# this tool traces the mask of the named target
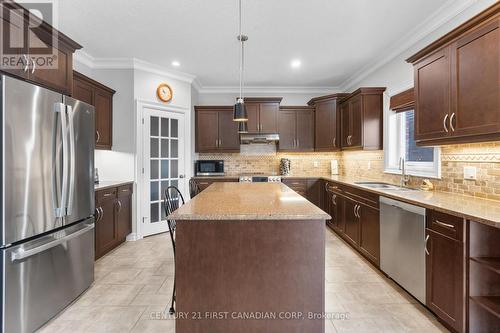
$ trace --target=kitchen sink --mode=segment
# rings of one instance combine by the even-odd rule
[[[374,182],[364,181],[362,182],[355,182],[355,184],[366,187],[374,189],[388,190],[395,191],[415,191],[415,189],[410,188],[406,187],[402,187],[392,184],[381,182]]]

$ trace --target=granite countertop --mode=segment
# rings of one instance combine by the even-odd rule
[[[98,183],[94,184],[94,187],[95,191],[124,185],[132,184],[134,182],[132,181],[101,181]]]
[[[395,191],[370,188],[356,184],[356,182],[365,181],[371,181],[384,182],[383,180],[375,179],[346,177],[345,176],[319,175],[291,175],[280,177],[285,178],[292,178],[298,179],[317,178],[336,182],[347,185],[390,198],[426,208],[435,210],[498,228],[500,228],[500,202],[493,200],[474,197],[461,194],[436,191]],[[234,175],[218,176],[205,178],[224,178],[229,179],[238,178]]]
[[[167,218],[177,220],[319,220],[323,221],[330,218],[330,216],[282,183],[231,183],[220,182],[212,185],[174,212]]]
[[[360,185],[355,182],[364,181],[373,181],[375,180],[353,178],[342,176],[323,176],[322,179],[329,180],[361,189],[386,197],[397,200],[457,216],[470,220],[495,227],[500,229],[500,202],[492,200],[479,198],[460,194],[435,191],[425,191],[419,190],[411,191],[395,191],[380,189],[373,189]]]

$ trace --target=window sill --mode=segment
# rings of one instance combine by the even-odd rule
[[[430,172],[415,170],[408,170],[407,168],[407,175],[417,177],[426,178],[437,179],[441,179],[441,176],[436,174],[434,171],[428,171]],[[390,174],[401,175],[402,171],[398,169],[386,169],[385,168],[384,173]]]

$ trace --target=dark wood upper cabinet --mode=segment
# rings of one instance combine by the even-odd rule
[[[376,87],[369,87],[367,88],[360,88],[341,101],[340,111],[341,115],[341,137],[342,149],[350,150],[354,149],[375,150],[382,149],[383,145],[383,93],[386,88]]]
[[[500,92],[498,80],[500,67],[499,39],[500,35],[500,3],[497,3],[471,19],[406,60],[414,65],[415,97],[415,139],[419,145],[430,145],[487,141],[497,140],[500,136]]]
[[[72,97],[92,105],[95,107],[95,139],[96,149],[100,149],[111,150],[112,146],[112,137],[113,129],[112,125],[113,113],[113,97],[116,92],[112,89],[76,71],[73,71],[73,88]]]
[[[9,75],[26,80],[63,94],[70,95],[72,90],[73,70],[73,53],[82,46],[56,30],[46,22],[42,21],[19,4],[12,2],[0,3],[0,10],[2,29],[2,39],[4,46],[13,45],[11,50],[3,49],[3,56],[12,56],[23,64],[19,67],[7,66],[0,64],[0,70]]]
[[[239,152],[240,146],[238,128],[238,123],[233,120],[233,106],[195,106],[195,113],[196,123],[195,127],[196,145],[195,143],[196,152]]]
[[[229,110],[220,110],[218,113],[218,124],[219,150],[239,151],[240,147],[238,128],[238,123],[233,120],[233,110],[232,108]]]
[[[450,101],[451,88],[450,75],[450,60],[449,49],[445,48],[427,57],[414,66],[416,107],[417,111],[415,115],[415,141],[445,137],[449,136]]]
[[[296,112],[292,110],[280,110],[278,118],[278,131],[280,140],[278,144],[280,151],[292,151],[296,149],[295,145],[296,135],[296,123],[297,121]]]
[[[311,107],[301,107],[289,106],[287,107],[281,107],[278,116],[278,132],[280,136],[279,145],[279,151],[314,151],[314,109]]]
[[[259,120],[260,104],[258,103],[253,103],[247,102],[249,103],[245,103],[248,117],[248,121],[247,124],[249,133],[255,133],[259,132]]]
[[[337,151],[341,149],[340,136],[340,116],[339,99],[346,97],[348,94],[334,94],[315,98],[309,100],[308,105],[315,107],[315,123],[314,127],[315,131],[315,151]]]
[[[248,129],[249,133],[278,133],[278,115],[281,99],[281,97],[272,97],[266,98],[248,97],[244,99],[248,116]]]

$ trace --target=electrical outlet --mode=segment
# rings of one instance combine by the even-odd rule
[[[370,170],[371,168],[371,161],[368,161],[367,169]]]
[[[319,167],[319,162],[318,161],[314,161],[313,164],[315,168]]]
[[[477,168],[472,166],[465,166],[464,169],[464,179],[469,180],[476,180],[477,178]]]

